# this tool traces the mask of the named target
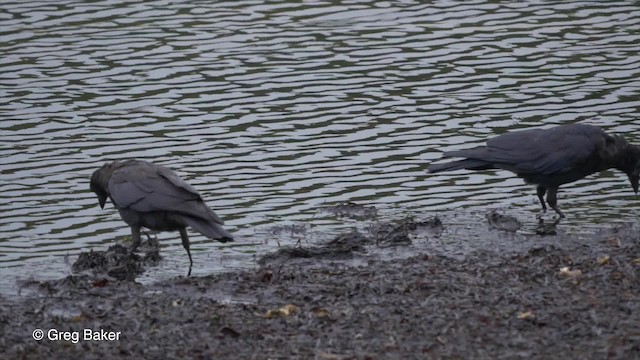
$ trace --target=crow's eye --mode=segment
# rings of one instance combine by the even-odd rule
[[[606,145],[610,145],[615,143],[615,139],[614,137],[609,135],[605,135],[605,139]]]

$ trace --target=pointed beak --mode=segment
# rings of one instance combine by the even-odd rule
[[[638,193],[640,175],[637,173],[633,173],[628,175],[629,180],[633,189],[636,194]]]
[[[100,196],[99,194],[98,198],[101,209],[102,208],[103,210],[106,203],[107,197],[105,196]],[[637,181],[636,183],[636,190],[637,188]]]

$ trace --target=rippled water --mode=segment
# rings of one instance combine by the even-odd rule
[[[348,201],[377,206],[384,218],[504,208],[526,221],[533,218],[539,209],[534,190],[506,172],[426,174],[426,166],[444,151],[481,144],[490,136],[519,128],[578,122],[596,124],[640,144],[640,4],[635,1],[532,1],[522,2],[318,1],[298,2],[113,1],[3,1],[0,5],[0,214],[0,290],[20,279],[64,276],[79,252],[90,248],[101,250],[130,233],[111,206],[102,211],[88,188],[88,177],[106,160],[136,157],[171,166],[199,190],[239,240],[224,246],[192,233],[195,275],[253,265],[254,255],[299,240],[315,242],[356,223],[317,210],[322,206]],[[621,173],[607,172],[561,188],[559,203],[569,216],[566,227],[637,219],[640,202]],[[176,234],[161,233],[165,262],[150,275],[154,279],[183,273],[188,260]],[[299,226],[307,232],[286,231]]]

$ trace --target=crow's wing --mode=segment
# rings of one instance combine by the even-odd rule
[[[568,171],[577,165],[587,160],[597,151],[598,147],[604,145],[605,133],[599,128],[594,126],[577,124],[560,126],[549,129],[536,129],[507,133],[489,140],[486,147],[450,152],[445,155],[452,157],[462,157],[484,161],[497,167],[502,168],[518,173],[558,174]]]
[[[141,212],[166,211],[187,215],[207,220],[211,219],[218,223],[223,224],[222,220],[205,204],[197,191],[168,168],[141,161],[132,161],[115,171],[110,178],[108,186],[110,195],[117,207],[130,209]]]

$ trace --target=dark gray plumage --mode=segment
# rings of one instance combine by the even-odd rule
[[[131,228],[133,243],[130,251],[134,252],[141,242],[140,234],[141,226],[156,231],[180,231],[183,246],[188,254],[191,266],[193,264],[190,252],[190,244],[186,229],[188,225],[207,237],[223,242],[233,241],[233,237],[220,226],[224,223],[205,203],[197,191],[172,171],[166,167],[139,160],[126,160],[106,163],[92,174],[90,185],[91,189],[97,196],[102,209],[109,197],[119,212],[121,217]]]
[[[549,129],[534,129],[507,133],[488,140],[486,146],[444,153],[444,157],[460,157],[466,159],[440,164],[433,164],[428,167],[429,172],[437,172],[464,169],[472,170],[503,169],[513,172],[528,183],[537,184],[537,194],[544,212],[546,212],[544,197],[547,193],[546,200],[550,207],[555,210],[560,217],[565,217],[557,205],[557,192],[560,185],[573,182],[597,172],[612,168],[622,171],[627,175],[633,189],[637,194],[640,174],[640,147],[628,143],[622,136],[609,135],[597,126],[578,124],[557,126]]]

